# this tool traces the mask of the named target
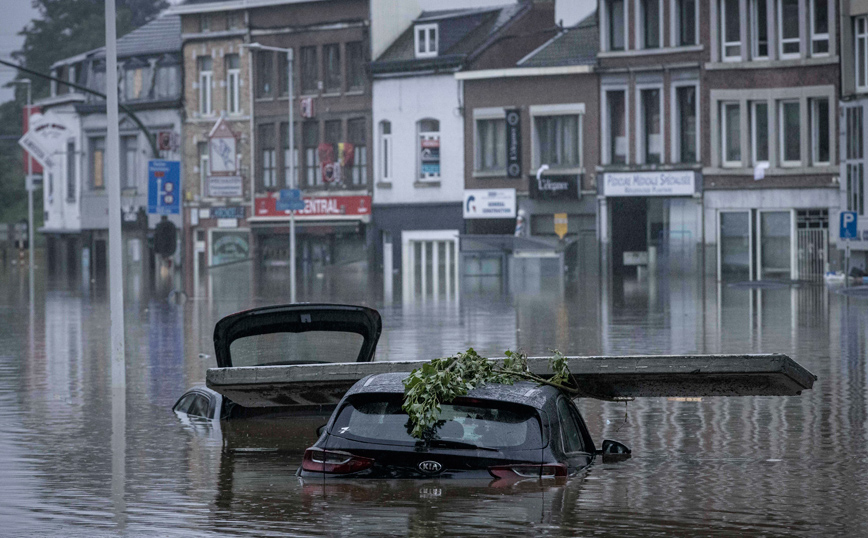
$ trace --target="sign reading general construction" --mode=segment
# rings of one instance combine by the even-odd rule
[[[505,189],[470,189],[464,191],[463,218],[468,219],[477,219],[516,218],[516,191],[513,187]]]
[[[608,197],[639,196],[692,196],[696,191],[695,173],[691,171],[670,171],[646,172],[639,171],[635,172],[615,173],[604,173],[603,194]]]

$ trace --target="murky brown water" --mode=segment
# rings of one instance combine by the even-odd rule
[[[707,398],[698,403],[651,399],[622,404],[582,401],[580,405],[595,439],[614,438],[632,446],[633,458],[620,464],[595,464],[585,475],[561,484],[520,483],[504,490],[483,484],[442,481],[304,485],[294,476],[303,448],[313,442],[320,419],[299,420],[292,426],[283,450],[274,452],[273,423],[184,424],[169,409],[187,387],[203,381],[206,368],[214,365],[211,337],[215,320],[238,309],[286,300],[286,280],[274,272],[251,279],[244,265],[218,271],[202,286],[214,299],[195,299],[179,305],[134,294],[127,298],[127,385],[125,397],[112,400],[108,351],[109,327],[107,296],[95,285],[38,279],[34,309],[29,308],[26,274],[7,268],[0,277],[0,535],[256,535],[594,535],[775,536],[860,535],[868,518],[868,455],[866,433],[868,299],[848,298],[819,286],[748,289],[689,279],[662,279],[645,282],[601,283],[597,278],[548,292],[529,282],[510,294],[498,280],[465,280],[461,297],[384,301],[382,289],[359,276],[314,278],[299,291],[302,300],[359,303],[379,308],[385,322],[377,359],[432,358],[474,346],[483,353],[500,355],[507,347],[543,355],[553,348],[572,354],[784,351],[820,377],[813,390],[799,397]]]

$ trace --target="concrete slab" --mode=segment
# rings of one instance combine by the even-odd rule
[[[690,355],[569,357],[569,367],[577,386],[582,390],[583,396],[605,400],[654,397],[749,396],[792,396],[812,388],[816,377],[785,354],[748,354],[744,355]],[[302,365],[217,368],[209,369],[206,376],[207,386],[243,406],[256,407],[327,405],[336,404],[347,390],[357,381],[371,374],[411,371],[427,361],[401,361],[395,362],[343,363]],[[551,376],[547,358],[528,358],[530,371],[546,377]]]

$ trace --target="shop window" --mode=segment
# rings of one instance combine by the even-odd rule
[[[677,33],[676,42],[677,46],[689,46],[697,44],[697,0],[676,0],[676,29]]]
[[[317,48],[314,46],[310,47],[300,47],[301,63],[301,90],[303,94],[307,94],[316,93],[319,88],[319,80],[317,54]]]
[[[760,239],[758,247],[759,253],[759,276],[761,280],[772,279],[789,279],[791,275],[792,229],[792,216],[790,211],[759,211],[759,223]]]
[[[543,164],[548,164],[551,169],[575,169],[581,166],[580,150],[581,128],[581,115],[572,114],[570,115],[551,115],[537,116],[533,117],[534,137],[534,169],[538,169]]]
[[[212,114],[212,98],[213,62],[211,56],[202,56],[197,59],[199,92],[198,96],[199,100],[199,113],[202,115],[208,115]]]
[[[324,66],[325,92],[336,93],[341,91],[341,73],[340,48],[340,44],[331,44],[323,46]]]
[[[277,186],[276,169],[276,155],[274,125],[270,124],[259,125],[259,127],[260,161],[260,183],[263,189],[273,188]]]
[[[734,280],[751,280],[751,214],[747,210],[737,212],[720,212],[719,217],[719,233],[718,242],[719,271],[721,279]]]
[[[365,63],[363,50],[363,44],[359,42],[346,43],[347,67],[347,86],[349,91],[358,91],[363,89],[365,74]]]
[[[753,164],[769,163],[769,152],[768,139],[769,135],[768,122],[768,103],[763,101],[751,102],[751,135]]]
[[[607,164],[623,164],[627,162],[627,151],[628,147],[626,129],[626,92],[623,90],[611,90],[605,92],[606,99],[605,120],[608,134],[607,147]]]
[[[741,61],[741,36],[740,23],[741,19],[740,4],[740,0],[720,0],[721,13],[720,17],[721,25],[720,35],[722,36],[721,49],[722,57],[724,61]]]
[[[643,48],[647,49],[658,48],[661,46],[661,11],[660,0],[640,0],[639,4],[641,12],[640,16]]]
[[[225,57],[225,67],[227,75],[226,85],[227,97],[227,110],[229,114],[237,114],[241,112],[240,101],[240,59],[238,54],[227,54]]]
[[[320,164],[318,153],[319,137],[319,126],[317,122],[305,122],[302,127],[302,134],[305,163],[305,176],[307,187],[321,185]]]
[[[380,121],[380,149],[381,153],[380,160],[380,180],[384,182],[388,182],[392,181],[392,130],[390,121]]]
[[[829,98],[815,98],[810,100],[811,126],[812,165],[830,165],[830,137]]]
[[[614,51],[625,50],[625,0],[606,0],[605,4],[607,11],[607,41],[606,39],[607,50]]]
[[[799,101],[794,100],[792,101],[783,101],[779,102],[780,159],[782,166],[797,166],[801,164],[800,131],[800,105]]]
[[[721,149],[723,166],[730,167],[736,167],[741,166],[741,140],[740,119],[741,115],[739,102],[726,102],[721,104],[721,137],[722,145]]]
[[[438,24],[421,24],[415,26],[415,49],[417,58],[432,57],[438,54]]]
[[[798,58],[800,51],[800,36],[799,27],[800,25],[798,5],[800,0],[778,0],[778,32],[780,37],[779,48],[780,58],[784,59],[791,58]]]
[[[476,124],[476,157],[475,162],[477,171],[494,172],[505,172],[506,160],[505,119],[477,119]]]
[[[640,90],[641,122],[640,126],[643,164],[658,164],[662,162],[662,132],[661,109],[661,89],[655,88]]]
[[[274,77],[274,51],[258,51],[255,53],[256,59],[256,97],[269,97],[273,95]]]
[[[686,163],[693,163],[698,161],[698,113],[697,86],[681,86],[676,88],[676,108],[677,119],[675,127],[677,131],[677,162]]]
[[[435,119],[424,119],[417,122],[418,158],[418,178],[421,180],[436,180],[440,178],[440,168],[441,164],[440,155],[440,136],[439,121]]]
[[[768,17],[767,0],[751,0],[751,25],[752,57],[755,59],[764,59],[768,58]]]
[[[829,26],[829,11],[828,0],[810,0],[810,13],[811,53],[816,56],[827,55],[829,52],[829,43],[830,39]]]
[[[121,161],[121,189],[135,189],[137,185],[138,143],[137,136],[122,136],[120,141],[121,143],[120,153]]]

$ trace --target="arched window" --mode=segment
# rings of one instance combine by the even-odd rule
[[[392,180],[393,173],[392,166],[392,151],[391,122],[384,120],[379,123],[380,147],[380,180],[384,182],[388,182]]]
[[[439,121],[434,119],[427,118],[417,121],[417,127],[418,139],[419,143],[418,150],[418,180],[438,180],[440,177],[440,142]]]

